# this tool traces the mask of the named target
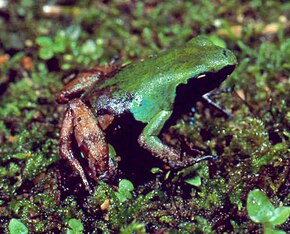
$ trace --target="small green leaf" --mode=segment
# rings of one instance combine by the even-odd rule
[[[52,46],[53,42],[51,38],[50,37],[40,36],[42,37],[37,37],[36,40],[36,42],[39,46],[44,47],[48,47]]]
[[[124,179],[123,179],[119,182],[119,186],[117,187],[119,187],[118,191],[132,191],[134,190],[134,186],[131,181]]]
[[[138,222],[134,221],[130,224],[125,224],[125,226],[122,226],[120,230],[120,233],[123,234],[130,234],[134,233],[141,234],[145,234],[147,233],[145,228],[145,224],[141,223],[136,223]]]
[[[59,53],[64,52],[66,48],[65,45],[65,40],[61,35],[57,35],[55,38],[53,46],[53,51]]]
[[[122,202],[123,202],[127,200],[127,198],[124,194],[117,192],[116,191],[116,195],[121,203]]]
[[[154,174],[161,174],[163,172],[160,168],[156,167],[152,167],[154,168],[151,168],[151,173]]]
[[[32,0],[21,0],[21,5],[25,7],[32,7],[34,3],[34,1]]]
[[[118,192],[127,198],[131,199],[132,197],[132,196],[131,192],[124,190],[122,190]]]
[[[20,159],[20,160],[27,159],[32,157],[32,153],[30,152],[21,152],[23,153],[18,153],[11,155],[11,158]]]
[[[96,43],[92,40],[90,39],[88,40],[83,44],[81,48],[81,52],[84,54],[93,54],[96,50]]]
[[[273,205],[268,198],[264,193],[257,189],[252,191],[248,194],[247,203],[247,208],[248,214],[253,221],[259,223],[261,223],[268,222],[273,215],[274,211],[274,207]]]
[[[283,207],[279,207],[274,210],[274,214],[270,219],[269,221],[273,226],[283,224],[288,218],[290,214],[290,207],[282,206]]]
[[[63,70],[67,70],[71,69],[71,64],[65,63],[61,65],[61,69]]]
[[[48,60],[52,58],[54,54],[52,50],[49,48],[43,47],[45,48],[41,48],[38,53],[40,58],[46,60]]]
[[[9,223],[8,229],[9,227],[10,234],[26,234],[28,233],[28,229],[20,220],[13,218],[12,218]]]
[[[109,152],[109,158],[113,159],[116,158],[117,154],[114,148],[111,144],[108,144]]]
[[[268,228],[270,229],[264,229],[264,234],[285,234],[287,233],[281,230],[276,230],[272,228]]]
[[[185,180],[185,182],[189,184],[197,187],[201,185],[201,180],[200,176],[195,176],[195,177],[188,179]]]
[[[121,202],[123,202],[129,198],[130,200],[132,197],[131,191],[135,190],[134,189],[134,185],[128,180],[124,179],[119,182],[118,192],[116,194],[118,198]]]
[[[166,174],[165,176],[165,180],[167,180],[169,177],[171,173],[170,169]]]
[[[67,234],[81,234],[84,229],[84,227],[81,221],[77,219],[72,218],[72,219],[69,220],[68,224],[70,228],[70,229],[67,230]]]
[[[70,26],[69,26],[66,31],[65,33],[66,35],[66,39],[69,40],[77,41],[77,40],[79,37],[82,31],[80,26],[75,24],[74,24]]]

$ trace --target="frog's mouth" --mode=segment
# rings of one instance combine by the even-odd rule
[[[235,68],[235,65],[231,65],[227,66],[217,72],[206,72],[208,73],[198,75],[195,79],[190,79],[189,84],[194,91],[195,89],[197,93],[203,94],[208,92],[215,88],[219,87],[220,84],[232,73]]]
[[[227,76],[231,74],[235,68],[235,65],[230,65],[228,66],[227,66],[217,72],[209,72],[205,74],[201,74],[196,77],[197,79],[201,79],[207,77],[216,77],[214,78],[210,78],[213,79],[222,79],[222,81],[227,78]]]
[[[178,105],[186,105],[184,104],[191,102],[188,100],[194,100],[198,99],[204,94],[220,86],[221,83],[232,73],[235,68],[235,65],[231,65],[225,67],[217,72],[208,72],[194,77],[194,78],[187,80],[189,81],[185,84],[181,84],[177,86],[175,104]]]

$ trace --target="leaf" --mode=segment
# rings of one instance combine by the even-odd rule
[[[11,155],[11,158],[20,159],[20,160],[27,159],[32,157],[32,153],[30,152],[20,152],[22,153],[18,153]]]
[[[274,210],[274,215],[270,218],[269,222],[273,225],[276,226],[274,225],[279,225],[284,223],[288,218],[290,214],[290,207],[284,206],[280,207],[279,207]]]
[[[185,180],[185,182],[189,184],[197,187],[201,185],[201,177],[199,176],[195,176],[195,177],[188,179]]]
[[[56,36],[54,42],[53,47],[53,51],[58,53],[65,52],[66,47],[65,46],[65,41],[64,37],[59,34],[59,35]]]
[[[67,40],[70,40],[77,41],[77,40],[80,36],[82,30],[80,26],[75,24],[74,24],[70,26],[69,26],[66,31],[65,33],[66,35]]]
[[[134,186],[131,181],[124,179],[119,182],[119,187],[118,191],[120,192],[121,191],[132,191],[134,190]]]
[[[32,0],[21,0],[21,5],[25,7],[32,7],[34,3],[34,1]]]
[[[127,198],[124,194],[117,192],[116,191],[116,195],[121,203],[122,202],[123,202],[127,200]]]
[[[135,190],[134,189],[134,185],[128,180],[124,179],[119,182],[118,191],[116,194],[118,198],[121,202],[124,202],[127,198],[131,199],[132,197],[131,191]]]
[[[46,60],[48,60],[52,58],[54,54],[52,50],[49,48],[43,47],[45,48],[41,48],[38,53],[40,58]]]
[[[28,229],[20,220],[13,218],[12,218],[9,223],[8,230],[9,228],[10,234],[26,234],[28,233]]]
[[[81,52],[84,54],[93,54],[96,50],[96,43],[92,40],[90,39],[88,40],[83,44],[81,48]]]
[[[53,42],[51,38],[50,37],[40,36],[42,37],[37,37],[36,40],[36,42],[39,46],[44,47],[48,47],[52,46]]]
[[[152,167],[154,168],[151,168],[151,173],[154,174],[159,174],[163,172],[160,168],[156,167]]]
[[[67,70],[71,69],[71,64],[65,63],[61,65],[61,69],[63,70]]]
[[[264,230],[264,234],[285,234],[287,233],[281,230],[277,230],[270,228],[271,229],[266,229]]]
[[[71,229],[72,230],[69,230],[68,229],[67,234],[81,234],[84,229],[84,227],[81,221],[77,219],[72,218],[72,219],[69,220],[68,224]]]
[[[252,191],[248,194],[247,203],[247,208],[248,214],[253,221],[259,223],[269,222],[270,219],[273,215],[274,211],[274,207],[273,205],[268,198],[264,193],[257,189]]]

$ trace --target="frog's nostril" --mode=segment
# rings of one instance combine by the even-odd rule
[[[228,55],[226,50],[223,50],[223,55],[226,57],[228,57]]]

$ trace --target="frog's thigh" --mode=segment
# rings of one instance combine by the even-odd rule
[[[105,139],[105,134],[99,126],[96,118],[89,108],[79,99],[75,99],[70,102],[70,106],[72,110],[73,114],[74,135],[80,149],[83,153],[88,161],[88,164],[91,171],[91,176],[96,179],[98,175],[103,174],[108,168],[108,147],[107,143]]]
[[[62,125],[60,135],[59,148],[59,152],[62,158],[63,158],[68,161],[71,166],[78,172],[85,186],[88,191],[92,191],[88,181],[84,172],[83,168],[80,163],[74,155],[72,151],[72,147],[73,131],[74,131],[73,126],[73,121],[72,110],[68,107],[65,113],[64,119]]]
[[[171,162],[175,161],[180,159],[180,153],[176,150],[164,144],[158,137],[166,121],[168,120],[172,113],[172,111],[166,111],[164,110],[160,112],[146,125],[138,139],[139,144],[143,147],[149,151],[155,156],[159,158],[165,162],[171,164]]]

